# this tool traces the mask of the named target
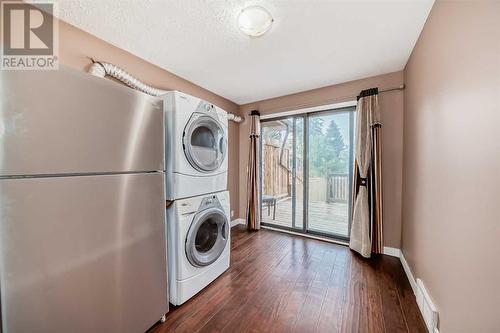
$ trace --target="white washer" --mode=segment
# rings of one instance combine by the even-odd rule
[[[227,113],[219,107],[198,98],[176,91],[172,91],[162,96],[163,100],[166,119],[166,133],[165,137],[166,157],[166,200],[173,200],[226,190],[227,186],[227,179],[228,161],[227,157],[228,143],[228,126]]]
[[[169,271],[168,281],[169,285],[169,302],[175,305],[181,305],[204,288],[229,268],[230,256],[229,192],[225,191],[206,195],[174,201],[171,206],[167,208],[168,267]]]

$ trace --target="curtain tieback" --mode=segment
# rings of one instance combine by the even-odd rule
[[[360,177],[360,182],[359,186],[365,186],[366,188],[367,184],[367,178],[364,178]]]

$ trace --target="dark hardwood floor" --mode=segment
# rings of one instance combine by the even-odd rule
[[[154,326],[150,333],[181,332],[385,332],[389,333],[408,332],[427,332],[419,312],[409,283],[398,259],[381,255],[368,260],[362,258],[343,246],[267,230],[248,232],[242,225],[232,229],[231,268],[196,296],[181,306],[172,308],[165,323]]]

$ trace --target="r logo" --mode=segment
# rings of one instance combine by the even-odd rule
[[[2,29],[2,69],[56,69],[57,65],[57,29],[54,17],[54,3],[44,2],[45,3],[37,2],[32,4],[16,1],[3,1],[1,5]]]
[[[53,4],[43,3],[45,4],[38,4],[38,9],[29,4],[23,3],[5,3],[2,8],[3,28],[4,55],[53,55],[54,33],[53,24]]]

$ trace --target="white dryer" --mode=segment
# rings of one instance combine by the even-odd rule
[[[169,271],[168,281],[169,285],[169,302],[175,305],[183,304],[229,268],[230,256],[229,192],[225,191],[206,195],[174,201],[171,206],[167,208],[168,267]]]
[[[166,200],[172,200],[227,190],[227,179],[228,161],[227,157],[228,143],[228,126],[227,113],[219,107],[200,99],[177,91],[173,91],[161,96],[163,97],[166,120],[166,133],[165,137],[166,143]]]

